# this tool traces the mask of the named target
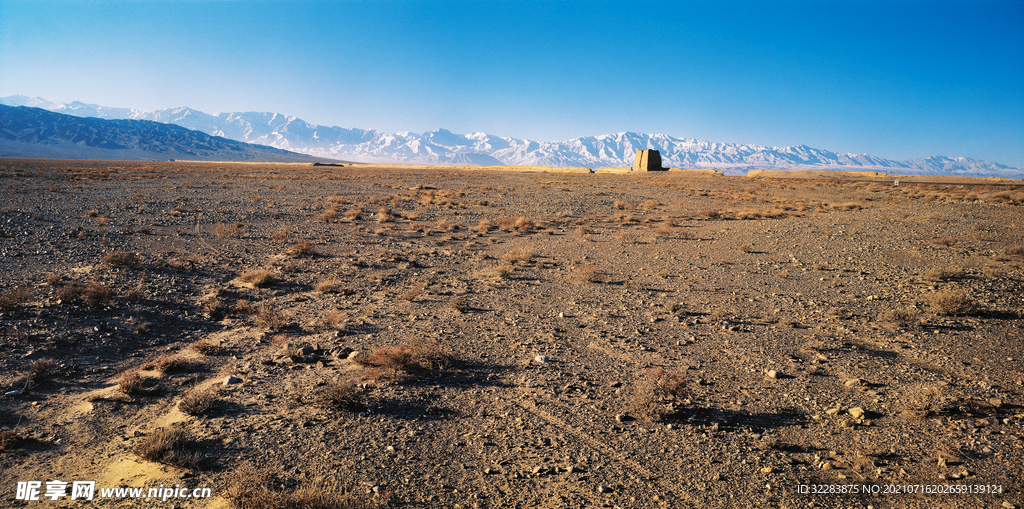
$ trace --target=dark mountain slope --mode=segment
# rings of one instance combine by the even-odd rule
[[[161,160],[172,159],[238,161],[303,162],[325,161],[324,159],[259,145],[254,145],[211,135],[174,125],[145,120],[108,120],[78,117],[51,112],[45,109],[26,107],[12,107],[0,105],[0,157],[25,157],[133,160]]]

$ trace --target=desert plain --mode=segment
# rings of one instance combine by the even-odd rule
[[[646,173],[224,163],[7,160],[0,160],[0,486],[4,507],[328,508],[333,507],[700,507],[1000,508],[1024,504],[1023,350],[1024,182],[1004,180],[894,177],[833,173],[766,173],[750,178],[675,171]],[[15,501],[17,484],[32,481],[96,481],[96,501]],[[210,487],[209,499],[100,498],[100,487]]]

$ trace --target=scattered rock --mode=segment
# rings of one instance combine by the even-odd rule
[[[13,390],[5,393],[5,396],[10,397],[12,397],[20,395],[24,393],[24,390],[20,389],[16,390]]]
[[[548,356],[542,355],[536,355],[533,360],[538,363],[543,364],[548,363],[550,360]]]
[[[613,492],[613,488],[604,485],[600,485],[596,488],[598,492],[604,494]]]
[[[233,376],[229,376],[224,380],[223,385],[227,386],[228,385],[238,384],[242,383],[242,379]]]
[[[865,410],[860,407],[853,407],[848,410],[849,415],[856,419],[861,419],[865,414]]]
[[[845,382],[844,385],[847,387],[856,387],[864,384],[863,380],[859,378],[854,378]]]
[[[989,405],[990,405],[994,408],[1001,408],[1003,404],[1002,400],[998,398],[992,398],[988,400]]]
[[[775,370],[768,370],[767,374],[768,378],[775,379],[779,378],[779,373]]]

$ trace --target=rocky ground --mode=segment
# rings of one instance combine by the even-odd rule
[[[159,486],[210,487],[212,499],[101,500],[102,507],[1016,507],[1023,503],[1021,466],[1024,462],[1022,331],[1024,185],[1003,181],[914,182],[816,176],[800,179],[697,176],[676,172],[641,174],[561,173],[198,163],[119,163],[1,160],[0,206],[0,480],[6,507],[33,507],[40,502],[14,501],[18,481],[96,481],[96,487]],[[66,496],[46,506],[78,506]],[[871,489],[918,492],[866,494]]]

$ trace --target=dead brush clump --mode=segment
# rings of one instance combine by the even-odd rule
[[[600,274],[596,267],[592,264],[578,264],[573,270],[573,279],[578,282],[585,283],[594,283],[599,282]]]
[[[290,491],[275,491],[271,487],[279,486],[283,488],[285,484],[276,479],[269,469],[256,467],[250,462],[246,461],[231,469],[228,475],[224,497],[230,500],[232,509],[371,509],[380,505],[356,495],[353,486],[335,479],[318,476],[305,481],[299,486]],[[389,496],[386,491],[380,496],[385,503]]]
[[[361,360],[360,363],[377,368],[366,376],[370,378],[380,377],[386,373],[399,374],[414,374],[448,369],[454,361],[455,356],[437,341],[417,339],[400,345],[384,347],[377,349]]]
[[[194,370],[194,366],[189,361],[178,355],[168,354],[163,354],[156,358],[143,364],[140,369],[151,371],[158,371],[167,374],[186,372]]]
[[[829,208],[833,210],[847,211],[856,210],[860,210],[864,207],[861,203],[857,202],[846,202],[838,204],[831,204]]]
[[[196,446],[185,431],[176,427],[170,428],[160,428],[148,434],[133,450],[135,454],[146,460],[187,468],[194,468],[198,466],[201,460],[201,455]]]
[[[486,219],[482,219],[473,229],[478,235],[484,235],[493,227],[490,221]]]
[[[901,408],[901,414],[905,417],[922,419],[937,414],[942,411],[947,400],[940,387],[933,384],[920,383],[911,386],[900,393],[900,397],[899,404]]]
[[[678,412],[678,405],[691,396],[686,388],[688,382],[683,374],[679,372],[667,373],[661,368],[645,370],[645,378],[634,385],[628,405],[629,413],[637,417],[654,422],[662,421],[667,417]]]
[[[376,211],[376,221],[379,223],[386,223],[394,221],[394,217],[391,212],[389,208],[385,206],[380,206]]]
[[[1014,246],[1008,247],[1003,250],[1003,254],[1007,256],[1024,256],[1024,245],[1018,245]]]
[[[317,253],[312,243],[306,240],[299,240],[285,251],[286,255],[292,258],[306,258],[315,256]]]
[[[881,314],[881,321],[894,326],[902,328],[906,328],[916,324],[919,318],[919,311],[911,307],[899,308],[889,310]]]
[[[356,385],[352,380],[346,379],[339,379],[328,383],[324,388],[319,398],[319,402],[321,406],[337,409],[350,410],[358,410],[366,407],[365,396],[361,388]]]
[[[36,360],[31,364],[22,376],[22,380],[38,385],[50,383],[57,372],[58,367],[55,361],[50,358],[42,358]]]
[[[934,267],[925,272],[925,277],[934,281],[942,281],[961,278],[965,276],[965,270],[961,268],[947,267]]]
[[[0,452],[9,451],[14,449],[22,443],[23,439],[15,430],[4,430],[0,431]]]
[[[966,290],[958,288],[951,289],[945,288],[923,295],[922,300],[927,303],[933,312],[939,315],[946,316],[962,316],[970,314],[975,311],[975,303]]]
[[[715,210],[702,210],[697,213],[702,219],[711,220],[719,219],[723,216],[719,211]]]
[[[535,224],[527,218],[520,215],[502,218],[498,222],[498,226],[500,230],[509,232],[520,235],[530,232],[535,228]]]
[[[519,264],[520,265],[524,265],[528,264],[533,260],[535,253],[533,249],[526,248],[522,249],[511,250],[502,255],[501,260],[506,263],[513,265]]]
[[[274,230],[271,235],[271,239],[278,241],[282,241],[288,238],[292,231],[292,228],[289,226],[284,226],[284,227]]]
[[[349,321],[348,315],[338,310],[329,311],[320,322],[321,327],[339,331],[344,331],[348,325]]]
[[[85,304],[92,307],[99,307],[109,302],[113,299],[114,295],[113,291],[106,286],[94,280],[86,285],[73,284],[59,288],[55,291],[55,296],[59,301]]]
[[[944,237],[934,241],[935,244],[946,247],[951,247],[957,243],[957,239],[949,238],[951,237]]]
[[[330,278],[317,282],[314,286],[315,291],[326,294],[331,293],[340,293],[348,295],[351,289],[346,286],[346,280]]]
[[[459,314],[462,314],[468,312],[472,309],[468,302],[462,297],[454,297],[448,301],[447,308]]]
[[[253,317],[254,321],[259,328],[267,332],[276,332],[282,330],[288,325],[286,320],[282,313],[276,310],[270,306],[264,303],[257,306],[253,309]]]
[[[15,309],[18,306],[32,299],[33,297],[33,292],[28,286],[19,286],[8,290],[0,292],[0,311],[7,311]]]
[[[239,277],[239,281],[248,285],[254,288],[261,288],[269,286],[275,283],[276,279],[269,269],[252,269],[245,272]]]
[[[119,391],[125,394],[130,395],[139,394],[143,389],[144,383],[143,379],[138,370],[133,369],[122,373],[118,380],[117,385]]]
[[[359,220],[364,212],[363,206],[358,206],[347,210],[344,214],[345,218],[352,222]]]
[[[337,207],[331,207],[326,209],[317,217],[318,221],[329,224],[337,222],[339,216]],[[362,213],[361,209],[360,212],[354,215],[358,219],[358,215]]]
[[[229,224],[225,224],[222,222],[218,222],[215,227],[215,236],[218,238],[224,238],[241,237],[244,232],[244,224],[239,222]]]
[[[200,340],[190,345],[190,348],[201,355],[208,356],[214,356],[219,354],[223,350],[222,347],[213,343],[208,340]]]
[[[423,292],[427,286],[427,282],[423,281],[417,281],[412,283],[410,287],[404,292],[398,296],[400,299],[411,302]]]
[[[195,416],[204,415],[208,413],[216,407],[220,401],[214,389],[206,389],[188,393],[178,402],[178,408],[184,413]]]
[[[136,253],[130,252],[126,252],[119,250],[115,250],[105,254],[102,258],[102,262],[105,266],[112,267],[138,268],[141,264],[140,256]]]

